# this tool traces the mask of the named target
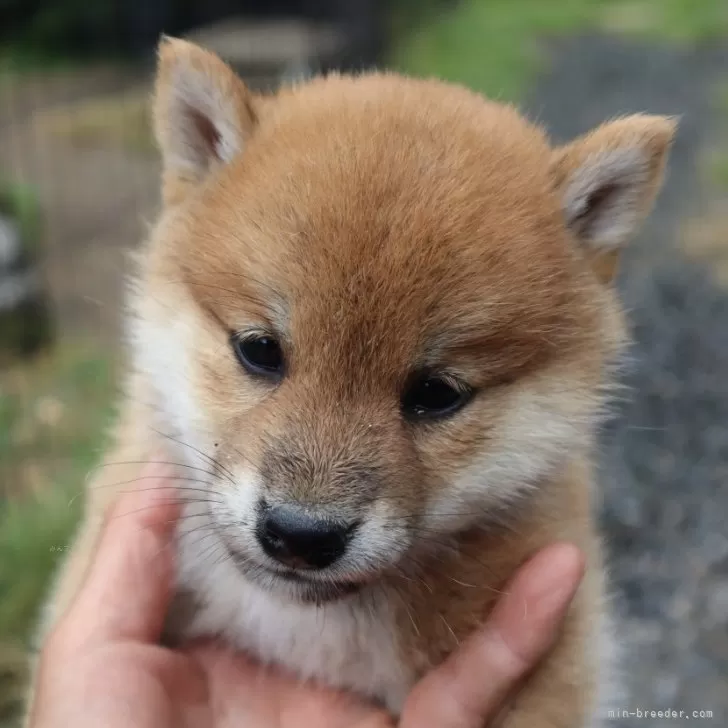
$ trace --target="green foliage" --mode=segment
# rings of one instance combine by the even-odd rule
[[[9,480],[22,479],[23,469],[34,465],[38,481],[32,489],[27,483],[8,482],[2,483],[6,498],[0,501],[0,642],[22,642],[27,638],[39,601],[53,568],[66,548],[79,513],[80,502],[77,496],[82,490],[86,474],[96,461],[103,444],[105,427],[110,418],[113,387],[111,369],[105,360],[83,350],[69,350],[56,353],[24,373],[22,387],[0,379],[0,473]]]
[[[104,426],[109,420],[114,390],[114,372],[110,361],[90,348],[68,343],[21,367],[3,373],[0,379],[0,495],[22,493],[30,489],[39,492],[49,485],[63,483],[66,479],[83,478],[86,470],[94,461],[102,442]],[[26,483],[23,473],[29,465],[37,469],[36,482]],[[0,501],[0,516],[11,501]]]
[[[36,193],[30,186],[19,184],[7,184],[0,184],[0,214],[4,214],[12,218],[18,224],[24,245],[30,246],[32,254],[37,252],[37,247],[40,237],[41,215],[40,205]]]
[[[631,4],[644,6],[655,5],[655,22],[649,30],[651,35],[679,41],[689,42],[725,39],[728,34],[728,4],[723,0],[662,0],[658,3],[653,0],[641,0],[641,2]]]
[[[711,181],[717,184],[724,189],[728,189],[728,81],[720,85],[717,95],[717,109],[720,127],[717,143],[710,150],[710,156],[707,160],[707,167]]]
[[[417,76],[433,76],[460,83],[497,98],[514,100],[521,96],[532,76],[546,60],[540,42],[547,38],[585,30],[599,30],[667,39],[678,42],[697,41],[728,35],[728,4],[723,0],[557,0],[462,0],[450,8],[433,11],[430,5],[415,27],[402,32],[392,48],[391,66]]]
[[[8,725],[17,712],[23,695],[29,644],[43,598],[59,562],[67,551],[82,508],[81,494],[87,473],[97,461],[104,444],[106,427],[113,413],[114,373],[109,361],[90,348],[68,344],[26,366],[5,372],[0,377],[0,726]]]
[[[70,538],[80,513],[82,481],[74,482],[68,481],[29,498],[9,501],[0,510],[0,591],[4,596],[0,603],[0,644],[22,644],[29,638],[38,613],[38,609],[50,579],[60,559],[68,548]]]
[[[77,56],[80,50],[86,50],[100,46],[113,37],[118,27],[119,10],[123,5],[113,0],[9,0],[3,0],[0,4],[0,40],[5,51],[2,55],[14,65],[21,67],[33,66],[40,62],[47,62],[60,58]]]

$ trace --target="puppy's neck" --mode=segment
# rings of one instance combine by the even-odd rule
[[[425,547],[418,558],[413,558],[407,571],[389,575],[386,586],[392,593],[391,605],[397,615],[398,633],[411,650],[422,649],[422,635],[428,635],[428,653],[420,656],[423,666],[434,658],[443,658],[480,624],[500,596],[517,569],[538,550],[555,541],[566,540],[578,545],[592,563],[599,558],[596,536],[590,526],[590,477],[588,464],[580,459],[571,462],[557,475],[545,482],[497,519],[488,519],[458,534],[448,537],[422,535]]]

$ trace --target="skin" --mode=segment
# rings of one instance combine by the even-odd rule
[[[162,648],[158,643],[171,593],[174,564],[170,541],[179,504],[170,497],[169,474],[162,466],[150,465],[144,490],[124,494],[109,517],[91,570],[74,603],[49,636],[41,652],[34,704],[29,724],[33,728],[87,727],[127,728],[206,727],[287,728],[314,725],[324,728],[391,728],[395,725],[387,714],[351,696],[307,684],[276,670],[264,668],[215,644],[195,644],[180,652]],[[536,665],[553,643],[584,572],[584,560],[578,548],[564,542],[546,547],[520,569],[482,628],[442,665],[424,677],[411,693],[399,723],[402,728],[481,728],[495,719],[522,678]]]

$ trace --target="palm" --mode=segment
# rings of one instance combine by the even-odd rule
[[[198,646],[185,653],[133,642],[116,642],[92,649],[69,671],[55,679],[52,684],[60,699],[49,701],[55,705],[85,705],[85,718],[93,725],[95,715],[108,728],[120,728],[132,725],[136,728],[241,728],[298,728],[310,725],[320,728],[386,728],[391,725],[385,714],[344,695],[305,685],[290,677],[259,667],[242,657],[212,646]],[[48,725],[74,724],[72,718],[56,711]]]
[[[210,702],[212,723],[216,728],[239,727],[241,723],[252,728],[297,728],[310,725],[322,728],[385,728],[391,725],[386,714],[352,698],[332,691],[303,684],[294,678],[262,668],[244,658],[218,648],[204,647],[194,649],[192,655],[196,664],[202,667],[211,688]]]

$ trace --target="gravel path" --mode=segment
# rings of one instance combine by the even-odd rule
[[[617,114],[638,111],[683,115],[671,160],[669,177],[654,214],[626,255],[619,285],[631,315],[634,340],[630,366],[624,378],[630,389],[602,438],[603,494],[602,522],[607,540],[613,582],[622,616],[618,632],[627,650],[627,699],[614,710],[712,710],[712,719],[691,719],[692,724],[728,726],[728,410],[728,292],[713,282],[705,262],[691,259],[679,233],[682,222],[698,208],[701,196],[716,193],[701,185],[696,163],[715,129],[711,103],[715,81],[728,80],[728,52],[724,49],[680,50],[601,37],[573,38],[554,49],[554,65],[537,85],[529,106],[532,116],[543,122],[557,140],[566,140]],[[622,728],[674,726],[679,720],[630,716],[613,721]]]

